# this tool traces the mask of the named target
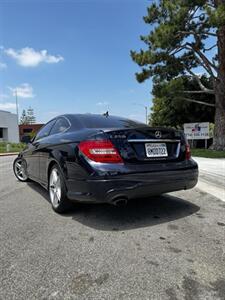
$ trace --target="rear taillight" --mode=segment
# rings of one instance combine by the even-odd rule
[[[185,156],[186,160],[189,160],[191,158],[191,154],[190,145],[188,144],[186,144],[185,148],[186,152],[185,150]]]
[[[88,141],[83,141],[78,145],[79,149],[85,156],[91,160],[96,162],[107,163],[123,163],[122,159],[117,150],[111,142],[112,141],[106,140],[86,140]]]

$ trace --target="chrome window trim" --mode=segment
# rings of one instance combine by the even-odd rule
[[[44,138],[48,137],[53,127],[55,124],[57,118],[54,118],[52,119],[45,124],[40,128],[36,134],[35,139],[34,137],[34,142],[37,141],[38,141]],[[55,121],[50,130],[48,134],[48,135],[39,137],[38,139],[37,137],[39,132],[43,129],[51,122],[52,122]]]
[[[62,115],[63,116],[60,116],[56,117],[56,119],[55,123],[51,129],[51,130],[48,136],[53,136],[67,132],[71,127],[71,123],[69,119],[66,117]],[[60,118],[64,118],[68,123],[69,125],[64,131],[52,134],[51,133],[51,132],[53,128],[56,123]]]
[[[68,121],[69,125],[69,127],[67,129],[71,128],[71,124],[70,120],[65,116],[63,115],[58,117],[62,117]]]
[[[57,135],[63,133],[64,133],[70,129],[72,125],[69,119],[65,116],[64,115],[60,115],[60,116],[54,118],[49,121],[40,128],[36,135],[36,138],[35,136],[34,142],[37,141],[41,140],[48,137]],[[55,124],[59,118],[63,118],[66,119],[69,124],[69,127],[67,128],[62,132],[57,133],[55,134],[51,134],[51,132]],[[50,122],[54,121],[56,122],[53,124],[51,129],[49,133],[48,134],[48,135],[40,137],[41,138],[36,139],[37,135],[41,129],[48,125]]]

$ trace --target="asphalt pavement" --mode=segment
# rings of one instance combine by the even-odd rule
[[[15,299],[119,299],[135,299],[172,300],[225,299],[225,203],[216,197],[196,188],[147,199],[137,199],[131,202],[124,208],[120,208],[107,205],[75,205],[69,214],[59,215],[53,212],[48,201],[48,193],[35,183],[21,183],[17,181],[12,172],[12,165],[13,157],[0,157],[0,300]]]

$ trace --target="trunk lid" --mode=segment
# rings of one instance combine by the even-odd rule
[[[115,145],[124,161],[130,163],[155,163],[164,161],[177,161],[185,159],[185,139],[183,134],[179,131],[173,130],[175,129],[156,127],[149,127],[145,126],[145,127],[136,128],[132,129],[111,129],[103,130],[108,139]]]

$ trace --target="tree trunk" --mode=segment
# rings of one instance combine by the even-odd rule
[[[225,150],[225,105],[224,107],[225,99],[225,92],[224,94],[218,93],[217,95],[217,89],[216,92],[216,99],[215,118],[215,126],[214,133],[213,144],[211,148],[214,150]],[[223,103],[223,107],[222,105]]]
[[[219,28],[217,32],[218,36],[217,44],[218,46],[218,76],[214,83],[215,95],[215,104],[216,108],[215,113],[215,124],[214,137],[213,142],[212,149],[219,150],[225,150],[225,25],[224,25],[220,27]],[[224,0],[219,0],[217,4],[221,4],[225,2]]]

